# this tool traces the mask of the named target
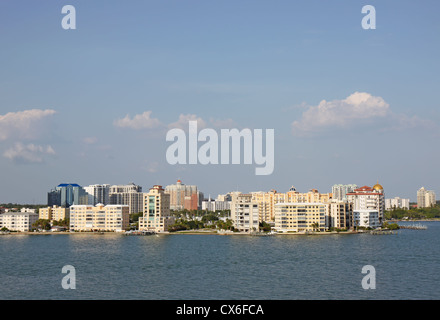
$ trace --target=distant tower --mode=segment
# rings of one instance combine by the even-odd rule
[[[431,207],[435,205],[436,201],[435,192],[431,190],[427,190],[423,187],[417,191],[417,206],[418,208]]]

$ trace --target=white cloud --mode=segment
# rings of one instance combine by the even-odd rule
[[[179,117],[178,121],[175,122],[168,125],[168,129],[179,128],[184,130],[187,129],[189,125],[189,121],[197,121],[197,125],[198,129],[202,129],[206,127],[206,122],[201,118],[194,114],[180,114]]]
[[[294,135],[305,135],[329,128],[340,127],[348,127],[373,119],[382,118],[390,115],[389,104],[385,102],[383,98],[374,96],[368,93],[359,92],[355,92],[345,99],[329,101],[323,100],[316,106],[312,106],[303,112],[301,120],[292,122],[292,127]]]
[[[38,109],[33,109],[29,110],[15,112],[10,112],[4,115],[0,115],[0,141],[6,140],[10,138],[34,139],[39,129],[39,122],[43,119],[56,113],[56,111],[49,109],[44,110]]]
[[[149,129],[156,128],[160,126],[161,126],[161,122],[157,119],[155,118],[151,118],[151,115],[152,111],[145,111],[144,113],[136,115],[132,118],[128,115],[127,114],[125,118],[119,119],[114,121],[114,125],[118,127],[125,128],[129,128],[137,130],[144,129]]]
[[[44,146],[32,144],[23,145],[22,143],[16,143],[14,147],[10,148],[3,153],[4,157],[16,163],[40,163],[44,162],[44,155],[54,155],[56,154],[53,148],[49,145],[44,147]]]
[[[168,129],[179,128],[184,130],[188,129],[189,121],[197,121],[198,129],[202,129],[210,125],[215,128],[228,128],[237,127],[236,123],[230,118],[226,119],[219,119],[211,118],[207,121],[200,117],[195,114],[180,114],[177,121],[167,124],[162,123],[161,121],[155,118],[151,118],[152,111],[145,111],[144,113],[136,115],[131,119],[128,114],[125,118],[115,120],[114,123],[115,126],[128,128],[136,130],[158,128],[163,127],[161,128]],[[96,141],[92,138],[87,138],[83,141],[90,144]]]

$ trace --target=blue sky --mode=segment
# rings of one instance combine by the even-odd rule
[[[416,190],[423,186],[440,194],[439,160],[440,116],[438,93],[440,86],[440,22],[437,16],[440,6],[437,1],[228,1],[41,1],[7,1],[0,2],[0,182],[0,202],[45,203],[47,191],[64,181],[86,185],[98,183],[121,184],[133,182],[147,189],[155,184],[168,185],[180,178],[185,184],[196,184],[207,196],[237,190],[244,192],[274,189],[285,192],[292,184],[302,193],[314,188],[329,193],[333,184],[343,183],[372,186],[378,179],[389,197],[399,196],[415,200]],[[207,127],[216,129],[229,128],[275,129],[275,170],[270,176],[255,176],[254,165],[168,165],[166,158],[166,130],[189,119],[197,119]],[[362,7],[368,4],[376,7],[376,30],[365,30],[361,28]],[[68,3],[76,7],[76,30],[63,30],[61,8]]]

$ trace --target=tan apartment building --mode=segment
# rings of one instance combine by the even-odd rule
[[[328,228],[326,224],[326,217],[327,205],[323,203],[279,203],[275,205],[276,216],[275,214],[275,225],[274,229],[279,232],[293,232],[322,231],[326,231]]]
[[[252,201],[257,202],[259,209],[259,220],[267,222],[275,222],[275,208],[276,204],[281,203],[324,203],[329,202],[332,198],[332,193],[319,193],[317,189],[311,189],[308,193],[303,193],[297,192],[295,188],[291,187],[288,192],[284,193],[278,193],[275,189],[268,192],[252,192]]]
[[[74,205],[70,207],[70,231],[100,231],[121,232],[129,229],[129,205],[109,205],[105,206],[102,204],[97,204],[96,206],[86,205]]]
[[[329,227],[340,229],[349,229],[352,227],[353,215],[353,204],[346,201],[341,201],[333,200],[327,203],[326,211],[327,225]]]
[[[70,218],[70,209],[54,205],[54,206],[50,207],[42,208],[39,209],[39,219],[43,219],[51,221],[56,221],[65,220]]]

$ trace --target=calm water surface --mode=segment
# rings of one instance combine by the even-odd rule
[[[201,299],[218,300],[259,299],[263,300],[330,299],[440,299],[440,222],[426,222],[428,230],[399,230],[398,235],[366,235],[286,236],[264,237],[208,235],[171,235],[130,237],[115,234],[95,235],[79,234],[15,235],[0,236],[0,299],[139,299],[196,300]],[[361,283],[364,276],[361,272],[363,265],[373,265],[376,271],[376,290],[363,290]],[[73,265],[76,271],[76,290],[64,290],[60,284],[65,275],[61,271],[64,265]]]

